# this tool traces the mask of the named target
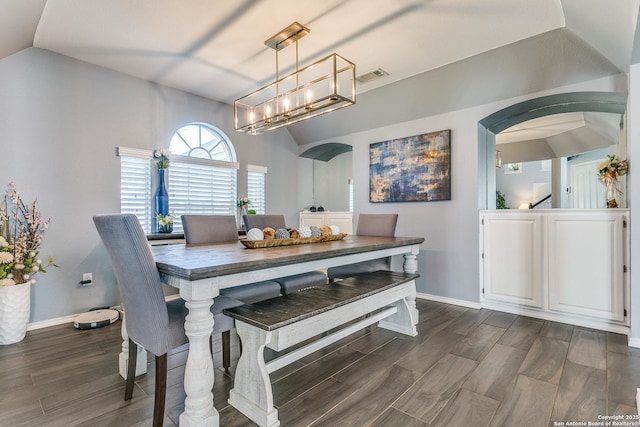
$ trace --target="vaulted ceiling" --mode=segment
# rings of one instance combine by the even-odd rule
[[[357,86],[358,105],[290,127],[291,136],[301,145],[370,127],[372,122],[379,125],[398,116],[404,119],[504,98],[573,82],[627,71],[631,62],[640,0],[239,0],[235,1],[213,0],[0,0],[0,59],[26,48],[37,47],[226,103],[275,80],[275,52],[262,42],[296,20],[311,29],[311,33],[299,42],[300,66],[336,52],[355,63],[358,75],[382,68],[389,75]],[[395,99],[395,94],[404,92],[409,84],[418,85],[432,96],[415,100]],[[280,53],[280,76],[293,70],[295,49],[289,47]],[[381,113],[379,104],[394,105],[394,113]],[[502,74],[519,77],[506,87]],[[457,93],[456,86],[465,86],[465,92]]]

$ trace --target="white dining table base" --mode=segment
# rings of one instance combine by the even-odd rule
[[[214,398],[212,391],[214,380],[213,362],[209,346],[209,341],[213,330],[214,320],[210,308],[213,303],[213,299],[207,299],[196,301],[187,301],[185,304],[189,311],[185,321],[185,331],[189,341],[189,350],[185,368],[184,387],[186,395],[184,412],[180,415],[179,422],[181,427],[207,427],[219,425],[219,415],[213,404]]]
[[[214,366],[209,344],[215,321],[210,309],[214,298],[222,288],[285,276],[327,267],[336,266],[387,256],[404,255],[403,269],[409,273],[415,273],[417,269],[416,256],[423,238],[393,238],[362,236],[350,236],[343,242],[330,242],[327,250],[309,255],[304,252],[307,248],[283,247],[282,252],[256,252],[255,260],[247,260],[252,255],[239,243],[215,245],[215,257],[211,257],[212,249],[206,245],[190,247],[179,245],[156,246],[151,247],[164,283],[178,289],[189,311],[185,321],[185,331],[189,341],[189,349],[184,373],[185,407],[179,419],[180,427],[219,427],[219,415],[214,406],[213,386],[214,382]],[[278,263],[278,256],[271,255],[273,259],[267,260],[261,258],[264,253],[295,257],[299,261],[286,264]],[[216,271],[209,275],[201,274],[191,279],[178,276],[176,270],[191,274],[202,264],[201,270]],[[417,311],[415,307],[415,295],[406,300],[411,317],[417,319]],[[235,265],[242,259],[241,266]],[[327,256],[318,257],[318,253]]]

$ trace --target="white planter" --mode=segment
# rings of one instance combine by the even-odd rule
[[[18,284],[20,285],[0,287],[0,345],[6,345],[16,343],[24,339],[26,332],[30,314],[30,297],[31,283]]]

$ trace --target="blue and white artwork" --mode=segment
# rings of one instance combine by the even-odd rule
[[[451,200],[450,187],[450,141],[451,129],[370,144],[370,202],[376,203],[395,202],[410,202]]]

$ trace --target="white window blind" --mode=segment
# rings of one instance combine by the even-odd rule
[[[121,178],[120,189],[121,213],[131,213],[136,215],[139,219],[144,231],[147,233],[151,232],[152,222],[151,181],[151,161],[149,157],[141,157],[126,155],[119,150],[121,165]]]
[[[237,164],[229,162],[229,166],[215,166],[204,164],[205,161],[190,161],[186,158],[177,161],[173,156],[169,170],[169,182],[168,189],[170,201],[170,214],[174,216],[174,232],[182,232],[182,225],[179,217],[184,214],[218,214],[235,215],[236,205],[237,173]]]
[[[353,212],[354,208],[354,200],[353,185],[353,181],[351,178],[348,180],[349,200],[349,212]]]
[[[247,167],[248,171],[247,180],[247,197],[251,202],[250,209],[255,210],[257,214],[266,214],[266,197],[265,192],[267,168],[258,166],[248,165]]]

